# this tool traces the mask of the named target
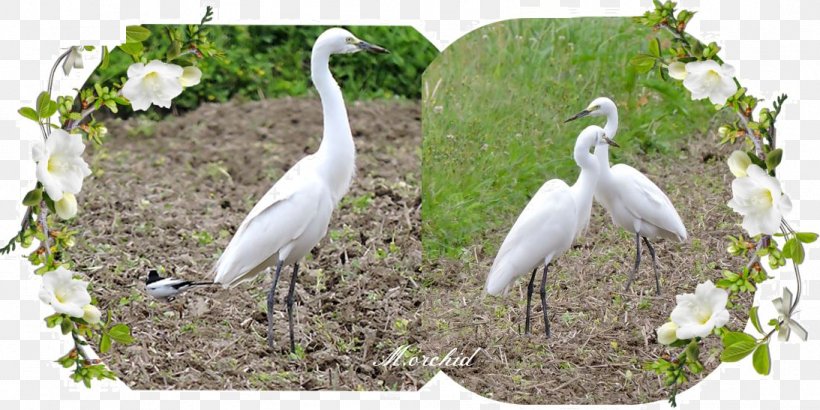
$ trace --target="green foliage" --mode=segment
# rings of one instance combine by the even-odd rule
[[[202,83],[187,90],[173,101],[177,109],[190,110],[205,102],[224,102],[233,98],[254,99],[309,95],[315,93],[310,80],[309,64],[312,45],[318,35],[328,27],[316,26],[207,26],[212,43],[210,48],[222,50],[219,58],[203,60],[197,63],[202,72]],[[419,77],[424,70],[437,54],[435,47],[411,27],[373,27],[361,26],[348,28],[356,36],[389,49],[392,54],[378,55],[359,53],[354,56],[341,55],[333,57],[331,68],[347,99],[351,100],[395,97],[417,99],[420,95]],[[151,35],[139,41],[151,52],[141,57],[150,59],[170,57],[175,64],[189,65],[192,55],[185,52],[187,37],[200,35],[191,29],[179,26],[145,26]],[[89,80],[89,84],[126,77],[127,68],[135,59],[128,45],[110,53],[108,68],[98,69]],[[170,36],[164,34],[173,28],[177,34]],[[129,115],[130,110],[121,115]]]
[[[693,103],[683,87],[659,79],[653,74],[638,74],[628,63],[637,53],[647,53],[647,37],[652,30],[636,25],[629,18],[581,18],[571,19],[505,21],[481,28],[460,39],[443,52],[425,72],[423,118],[423,241],[426,258],[444,257],[458,258],[463,249],[474,244],[484,243],[489,254],[501,243],[497,232],[507,229],[529,199],[547,179],[558,178],[572,182],[579,173],[571,155],[575,139],[584,126],[604,123],[602,118],[586,119],[564,124],[564,120],[586,107],[597,96],[608,96],[618,104],[621,122],[616,140],[623,148],[610,150],[614,162],[619,162],[627,155],[644,152],[676,153],[671,150],[676,141],[705,131],[716,111],[709,104]]]

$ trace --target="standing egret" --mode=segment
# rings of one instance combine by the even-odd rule
[[[532,271],[528,287],[525,335],[530,333],[531,300],[534,288],[534,281],[538,266],[543,263],[544,267],[540,290],[541,301],[544,318],[546,337],[550,336],[549,322],[547,316],[546,293],[546,277],[549,264],[564,253],[587,226],[589,221],[594,190],[598,179],[599,165],[594,155],[590,154],[590,149],[603,145],[617,145],[605,135],[604,130],[597,126],[589,126],[581,132],[576,141],[574,149],[574,159],[581,169],[580,174],[572,188],[560,179],[553,179],[544,183],[527,205],[502,243],[486,281],[485,291],[492,295],[500,295],[505,293],[516,278]]]
[[[251,210],[239,227],[223,253],[213,268],[214,281],[228,288],[251,279],[268,267],[275,266],[275,274],[267,297],[268,345],[273,348],[273,309],[276,288],[283,265],[293,265],[287,301],[291,351],[295,351],[292,309],[299,262],[326,234],[333,210],[348,190],[355,170],[355,148],[342,93],[329,68],[330,55],[360,52],[387,53],[386,49],[362,41],[346,30],[332,27],[321,34],[313,46],[311,58],[311,78],[319,93],[322,105],[324,130],[321,144],[317,152],[303,158],[284,174]]]
[[[624,288],[628,290],[635,277],[641,261],[641,237],[648,248],[652,259],[656,282],[656,293],[660,295],[659,275],[655,251],[649,240],[663,238],[684,242],[688,236],[683,223],[675,208],[665,193],[646,176],[632,167],[624,164],[616,164],[610,168],[608,147],[604,146],[594,149],[601,168],[600,179],[595,191],[594,197],[608,212],[611,216],[613,223],[634,234],[637,249],[635,265]],[[607,120],[604,128],[606,135],[614,139],[618,126],[618,115],[616,106],[612,100],[604,97],[598,97],[587,108],[565,121],[567,122],[587,116],[605,116]]]

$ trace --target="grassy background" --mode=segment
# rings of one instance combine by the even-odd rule
[[[203,102],[223,102],[234,98],[255,100],[291,96],[311,95],[316,93],[311,83],[309,70],[311,49],[315,39],[329,26],[208,26],[210,38],[225,55],[220,59],[213,58],[201,60],[198,65],[203,73],[203,81],[198,85],[187,90],[173,101],[178,110],[191,110]],[[346,28],[359,38],[386,47],[392,52],[388,55],[374,55],[362,52],[354,56],[336,56],[330,67],[348,100],[392,98],[418,99],[420,95],[419,77],[438,53],[434,46],[411,27],[383,27],[355,26]],[[116,80],[126,75],[126,70],[133,60],[118,48],[111,52],[111,64],[106,70],[96,70],[88,82]],[[149,59],[164,57],[169,44],[165,25],[147,25],[152,34],[145,44]],[[122,110],[122,116],[131,115],[130,110]],[[150,111],[163,112],[155,107]]]
[[[509,228],[529,199],[546,179],[561,178],[571,184],[577,176],[578,170],[572,158],[572,148],[579,131],[591,123],[603,125],[604,119],[599,117],[563,124],[565,119],[585,108],[597,96],[608,96],[618,104],[621,120],[617,140],[622,148],[610,151],[612,160],[635,153],[674,154],[676,141],[705,131],[716,112],[708,103],[691,101],[682,86],[656,78],[656,74],[636,75],[627,62],[638,53],[645,52],[651,32],[626,18],[580,18],[565,20],[520,20],[500,22],[474,31],[447,48],[425,72],[423,79],[423,241],[426,260],[434,260],[442,256],[457,258],[474,244],[484,243],[484,251],[492,255],[500,244],[491,233]]]

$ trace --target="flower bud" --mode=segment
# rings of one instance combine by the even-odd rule
[[[96,324],[100,322],[102,313],[96,306],[89,304],[82,308],[84,312],[82,319],[87,323],[90,324]]]
[[[673,343],[677,340],[676,332],[678,328],[677,324],[670,321],[660,327],[656,330],[657,334],[657,338],[658,342],[665,345],[669,345]]]
[[[739,178],[747,176],[747,169],[752,162],[747,153],[737,150],[736,149],[729,157],[727,161],[730,170],[732,174]]]
[[[72,218],[77,215],[78,206],[77,201],[75,195],[68,192],[64,192],[63,196],[60,200],[55,202],[55,209],[58,215],[61,219],[66,220]]]

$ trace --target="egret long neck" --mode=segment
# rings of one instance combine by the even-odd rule
[[[595,156],[597,157],[600,168],[601,179],[605,179],[609,177],[609,170],[610,166],[609,157],[609,147],[608,143],[603,145],[599,145],[595,147],[594,152]],[[605,135],[609,138],[614,140],[618,129],[618,115],[617,108],[613,107],[607,112],[606,116],[607,120],[604,129]]]
[[[595,156],[589,153],[589,145],[583,144],[577,144],[574,151],[574,159],[581,169],[580,175],[571,188],[571,192],[577,208],[578,222],[576,231],[576,235],[580,234],[588,224],[591,212],[593,195],[599,178],[599,170],[600,166]]]
[[[320,95],[323,112],[323,138],[317,154],[322,158],[322,172],[336,192],[334,200],[338,201],[348,188],[355,168],[355,147],[341,90],[333,77],[329,68],[330,54],[320,49],[314,49],[311,58],[311,78]]]

